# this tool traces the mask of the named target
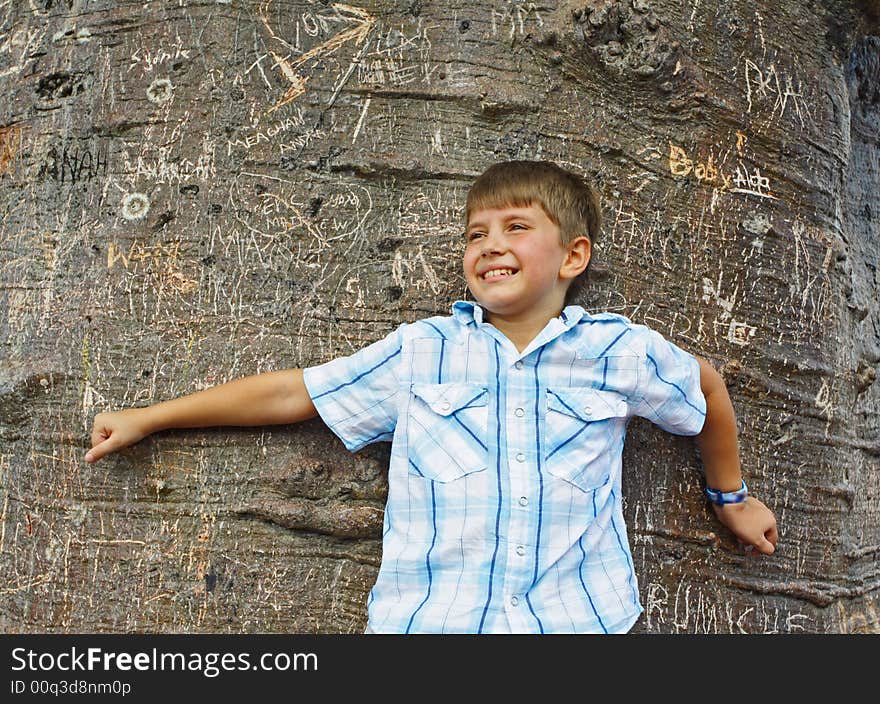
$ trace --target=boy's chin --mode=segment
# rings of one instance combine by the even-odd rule
[[[519,314],[529,307],[529,303],[523,299],[521,295],[516,295],[515,291],[503,291],[499,289],[488,292],[480,290],[479,295],[474,294],[473,290],[469,289],[473,300],[477,302],[486,312],[502,316]]]
[[[486,312],[497,315],[508,315],[517,312],[522,307],[520,303],[516,301],[509,301],[499,300],[498,298],[474,297],[477,302]]]

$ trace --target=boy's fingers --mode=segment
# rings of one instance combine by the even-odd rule
[[[111,433],[111,431],[107,429],[103,426],[97,426],[93,429],[91,440],[93,449],[100,444],[108,439]]]
[[[743,552],[747,554],[751,554],[756,551],[769,556],[775,552],[775,544],[763,537],[761,537],[753,543],[748,543],[741,540],[739,541],[739,545]]]
[[[765,534],[766,539],[775,547],[778,542],[778,531],[775,522]]]
[[[770,555],[775,552],[775,548],[773,544],[765,538],[761,538],[755,546],[756,549],[763,554]]]
[[[93,462],[112,452],[114,448],[110,441],[108,440],[100,443],[87,452],[84,458],[86,462]]]

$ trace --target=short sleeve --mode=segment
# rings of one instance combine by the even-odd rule
[[[347,357],[341,357],[321,365],[305,368],[303,374],[305,386],[321,418],[351,452],[371,443],[391,440],[398,420],[399,382],[398,369],[401,357],[402,325],[391,334]]]
[[[658,333],[643,326],[636,326],[644,330],[644,351],[645,355],[639,375],[635,414],[651,421],[670,433],[681,435],[696,435],[702,430],[706,414],[706,401],[701,389],[699,364],[696,358],[665,339]]]

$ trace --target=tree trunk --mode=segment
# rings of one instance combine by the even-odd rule
[[[624,461],[625,508],[644,612],[635,632],[878,632],[880,454],[876,373],[880,352],[877,264],[880,251],[880,45],[877,3],[689,0],[367,2],[353,6],[306,0],[6,0],[0,11],[0,332],[0,630],[11,632],[361,632],[380,557],[389,446],[376,444],[352,456],[323,424],[166,431],[91,466],[83,462],[96,412],[156,403],[246,375],[320,363],[378,340],[402,322],[447,312],[466,291],[461,266],[464,197],[473,178],[494,161],[547,158],[594,180],[603,196],[605,223],[584,305],[643,322],[721,368],[737,410],[744,477],[780,520],[779,550],[772,558],[745,555],[706,507],[694,444],[636,420],[631,426]]]

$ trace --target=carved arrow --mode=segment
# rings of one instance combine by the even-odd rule
[[[296,72],[310,60],[318,60],[331,54],[348,41],[354,40],[358,46],[363,42],[376,22],[376,18],[363,9],[340,3],[335,3],[331,6],[347,20],[356,24],[336,34],[326,41],[293,60],[270,51],[283,75],[291,84],[280,100],[267,111],[268,114],[287,104],[305,92],[307,78]],[[268,10],[274,0],[268,0],[260,6],[258,13],[270,36],[289,47],[291,45],[276,34],[268,20]]]

